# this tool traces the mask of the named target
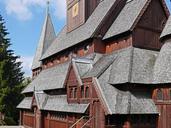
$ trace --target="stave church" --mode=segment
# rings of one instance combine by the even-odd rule
[[[17,107],[20,111],[20,124],[26,128],[171,128],[171,17],[167,6],[165,0],[66,0],[66,24],[56,36],[49,9],[47,9],[44,22],[35,54],[32,65],[32,82],[21,92],[26,96]]]

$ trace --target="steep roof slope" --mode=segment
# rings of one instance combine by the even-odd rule
[[[160,37],[161,39],[169,35],[171,35],[171,17],[170,15],[165,26]]]
[[[116,36],[125,32],[127,32],[132,31],[138,22],[141,17],[149,6],[149,4],[153,1],[151,0],[127,0],[127,2],[125,6],[120,13],[107,32],[103,38],[103,40]],[[168,16],[169,15],[169,11],[164,0],[159,0],[164,10],[166,15]]]
[[[114,52],[108,55],[105,55],[97,61],[98,62],[94,64],[92,70],[90,70],[85,76],[84,74],[84,78],[91,77],[96,77],[98,78],[110,65],[111,67],[110,74],[108,83],[115,85],[119,84],[128,83],[150,84],[153,82],[153,71],[156,60],[159,53],[155,51],[148,50],[137,48],[132,47],[128,47]]]
[[[56,37],[54,28],[52,22],[49,12],[47,12],[46,16],[42,30],[39,41],[36,51],[36,53],[34,57],[32,65],[32,69],[35,69],[40,67],[41,65],[40,57],[41,59],[41,57],[49,46],[50,46],[51,43],[55,38]]]
[[[64,88],[64,83],[67,76],[67,71],[68,73],[69,66],[71,62],[69,61],[64,63],[63,63],[51,68],[46,69],[41,72],[22,92],[23,93],[27,93],[35,91],[39,91],[48,90]],[[83,59],[82,57],[80,58],[75,58],[76,64],[76,68],[78,69],[78,73],[84,75],[86,71],[92,66],[89,64],[87,65],[83,64],[84,62],[84,60],[88,60],[92,62],[92,64],[96,62],[102,56],[101,54],[93,53],[88,55]],[[80,63],[82,62],[83,60],[83,63]],[[86,70],[85,69],[86,66]]]
[[[86,113],[85,112],[89,106],[89,104],[82,104],[74,103],[68,104],[67,99],[67,95],[49,95],[45,93],[41,92],[35,92],[36,101],[37,105],[40,110],[52,111],[63,112],[82,113]],[[17,108],[24,109],[31,109],[32,107],[32,97],[25,97],[17,107]]]
[[[142,10],[145,6],[145,5],[149,3],[148,1],[150,0],[130,0],[132,1],[127,1],[127,3],[120,13],[117,18],[113,23],[111,27],[109,29],[105,36],[104,35],[103,39],[106,39],[111,37],[122,33],[125,32],[129,31],[133,25],[140,14]]]
[[[43,70],[28,86],[24,89],[22,93],[26,93],[36,91],[49,90],[63,88],[64,84],[64,81],[66,77],[69,65],[69,62],[65,62],[67,63],[60,64],[57,66],[47,69]]]
[[[67,34],[66,25],[59,34],[58,36],[45,53],[42,57],[41,59],[44,59],[61,51],[65,49],[75,45],[87,39],[91,38],[91,37],[94,33],[107,14],[115,2],[117,0],[105,0],[101,1],[92,14],[88,19],[85,24],[84,24],[78,28]]]
[[[107,114],[158,114],[158,111],[153,100],[151,99],[149,94],[147,93],[138,93],[140,92],[135,93],[128,91],[123,91],[119,90],[112,85],[108,83],[109,77],[111,73],[110,71],[111,71],[112,66],[109,66],[99,78],[95,78],[94,81],[96,83],[95,86],[96,90],[98,90],[98,92],[97,92],[100,98],[100,99],[105,106],[105,110]]]

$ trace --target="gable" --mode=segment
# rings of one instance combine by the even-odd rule
[[[158,50],[160,49],[162,44],[161,43],[159,40],[160,35],[163,29],[167,19],[167,16],[165,11],[162,5],[160,0],[151,0],[151,1],[148,6],[146,10],[143,14],[139,20],[139,21],[135,27],[135,29],[133,35],[133,44],[134,46],[149,49],[153,49]]]
[[[32,102],[31,107],[33,107],[37,106],[36,98],[35,97],[35,93],[32,98]]]
[[[118,16],[109,29],[103,38],[104,40],[121,34],[131,30],[131,29],[134,24],[134,23],[138,17],[140,13],[145,7],[148,3],[146,3],[150,0],[130,0],[132,1],[127,1],[126,5],[124,7]]]
[[[72,86],[77,86],[78,84],[78,82],[76,74],[72,66],[71,67],[68,73],[68,77],[66,83],[67,85]]]

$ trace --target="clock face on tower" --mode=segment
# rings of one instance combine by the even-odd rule
[[[79,3],[77,2],[72,8],[72,17],[76,17],[78,15],[79,11]]]

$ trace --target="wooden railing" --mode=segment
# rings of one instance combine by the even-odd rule
[[[73,128],[81,121],[85,118],[90,118],[88,116],[84,116],[82,117],[78,120],[71,126],[68,128]]]
[[[95,118],[93,117],[91,117],[88,121],[84,123],[84,125],[80,128],[83,128],[93,119]]]

